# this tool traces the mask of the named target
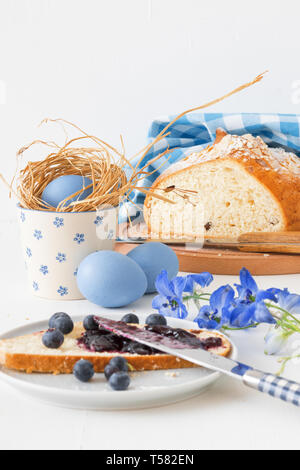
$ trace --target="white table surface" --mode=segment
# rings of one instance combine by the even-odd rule
[[[229,378],[223,376],[212,388],[195,398],[174,405],[153,409],[123,412],[81,411],[58,408],[37,403],[16,393],[10,386],[0,382],[0,449],[9,449],[173,449],[299,449],[300,413],[298,408],[249,389]],[[86,301],[56,302],[33,298],[27,291],[24,265],[19,243],[17,225],[13,220],[0,223],[0,270],[1,290],[0,333],[28,322],[49,318],[55,311],[65,311],[71,314],[82,314],[105,313],[106,309],[102,309]],[[240,351],[240,360],[266,371],[274,372],[279,368],[275,358],[264,355],[263,337],[266,330],[264,326],[253,331],[235,332],[232,336]],[[261,287],[288,287],[294,292],[300,291],[300,275],[259,277]],[[147,296],[131,306],[120,310],[120,316],[125,312],[151,312],[151,296]],[[300,364],[291,364],[284,373],[288,378],[300,381]],[[237,281],[233,276],[216,276],[216,284],[220,284]]]

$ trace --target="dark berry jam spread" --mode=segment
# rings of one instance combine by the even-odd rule
[[[203,339],[201,340],[203,349],[207,350],[221,347],[223,343],[222,344],[222,339],[219,337],[209,337],[205,339]]]
[[[202,341],[198,337],[191,333],[185,330],[178,328],[174,328],[167,326],[163,326],[157,325],[149,326],[145,326],[145,330],[162,335],[164,337],[169,338],[173,338],[183,344],[190,348],[194,348],[192,347],[198,348],[202,346]]]
[[[166,326],[156,325],[146,325],[143,329],[136,326],[99,317],[94,317],[95,321],[99,325],[99,329],[87,331],[77,340],[79,346],[89,351],[96,352],[127,353],[141,355],[149,355],[160,354],[159,347],[160,344],[177,349],[203,349],[208,350],[222,346],[222,339],[219,337],[209,337],[204,339],[200,339],[195,335],[183,329]],[[157,344],[158,349],[142,344],[134,340],[133,336],[138,336],[143,341],[153,342]]]
[[[117,335],[109,331],[99,327],[99,330],[94,330],[86,331],[77,341],[78,345],[84,349],[94,352],[112,352],[127,353],[141,355],[151,355],[161,353],[154,349],[147,346],[123,337]]]

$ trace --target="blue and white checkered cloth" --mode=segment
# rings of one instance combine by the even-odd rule
[[[149,172],[158,169],[154,174],[140,182],[139,187],[150,187],[158,176],[171,165],[191,153],[199,151],[214,141],[216,134],[216,129],[220,127],[229,133],[239,135],[249,133],[255,136],[259,136],[270,146],[284,148],[295,153],[300,157],[300,115],[289,114],[231,113],[198,113],[194,112],[181,118],[168,129],[169,136],[153,146],[148,153],[141,164],[142,165],[167,149],[175,149],[170,154],[160,159],[147,168]],[[149,143],[153,141],[166,125],[176,117],[170,116],[153,121],[148,134]],[[137,204],[143,204],[145,195],[137,190],[131,194],[131,199]],[[127,219],[126,211],[121,209],[121,220]]]

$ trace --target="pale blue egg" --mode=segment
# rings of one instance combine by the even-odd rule
[[[68,197],[72,195],[93,183],[92,180],[86,177],[79,175],[64,175],[55,179],[48,184],[43,192],[42,196],[42,200],[53,207],[57,208],[59,204],[63,201]],[[90,187],[78,195],[68,201],[65,205],[65,208],[69,206],[71,202],[85,200],[93,191],[93,187]]]
[[[122,307],[127,305],[142,297],[147,289],[147,280],[145,274],[138,264],[128,257],[117,252],[111,251],[98,251],[89,255],[83,260],[79,266],[77,277],[77,282],[79,290],[86,299],[98,305],[109,308]]]
[[[164,270],[168,271],[168,276],[171,281],[178,273],[179,269],[179,262],[176,253],[168,246],[159,242],[148,242],[133,249],[127,256],[133,260],[142,268],[146,275],[148,285],[146,293],[151,293],[156,292],[155,282],[158,275]]]

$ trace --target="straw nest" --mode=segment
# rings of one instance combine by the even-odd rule
[[[152,196],[171,203],[165,194],[158,188],[155,192],[150,188],[139,188],[139,182],[159,169],[162,165],[150,173],[147,169],[163,156],[169,154],[169,149],[144,163],[144,159],[151,147],[169,135],[168,129],[180,118],[190,112],[203,109],[215,104],[236,93],[260,81],[264,74],[260,74],[252,81],[241,86],[221,97],[201,106],[183,112],[168,124],[152,142],[138,153],[139,158],[135,165],[131,164],[132,159],[126,159],[123,141],[121,136],[122,151],[119,151],[99,138],[88,134],[75,125],[62,119],[45,119],[42,123],[54,122],[62,125],[67,136],[65,143],[61,146],[52,141],[37,140],[24,147],[17,152],[18,168],[20,167],[23,153],[35,145],[40,144],[46,147],[49,153],[43,160],[35,162],[28,162],[22,170],[17,169],[15,177],[9,186],[11,194],[15,194],[22,208],[37,210],[44,210],[64,212],[71,212],[94,211],[101,206],[107,205],[116,207],[126,199],[130,201],[130,193],[136,189],[146,194],[150,191]],[[43,191],[50,182],[62,175],[81,175],[91,179],[92,185],[86,187],[62,201],[56,209],[42,200]],[[69,200],[75,198],[83,191],[92,186],[92,192],[86,199],[73,202],[68,204]],[[80,134],[76,137],[69,140],[66,130],[66,126],[70,126]],[[0,179],[5,180],[1,174]],[[177,190],[181,188],[173,188]]]
[[[133,166],[125,156],[124,147],[122,153],[105,142],[94,136],[87,134],[74,124],[61,119],[52,120],[46,119],[43,123],[51,121],[64,125],[68,125],[76,129],[81,135],[66,142],[62,147],[53,142],[37,140],[19,150],[17,154],[18,159],[30,148],[35,145],[41,144],[52,150],[42,161],[30,162],[21,170],[17,172],[14,186],[17,187],[14,191],[22,207],[35,210],[45,210],[63,212],[71,212],[94,211],[101,206],[110,206],[117,207],[124,198],[128,199],[132,190],[136,189],[140,180],[150,174],[146,168],[162,156],[161,154],[139,168],[147,150],[143,151],[139,161]],[[50,182],[62,175],[79,175],[92,179],[92,184],[71,195],[60,203],[56,209],[42,200],[43,191]],[[92,187],[92,193],[83,200],[77,200],[81,192]],[[168,199],[158,195],[159,199]],[[75,197],[75,202],[68,201]],[[129,172],[130,176],[125,175]]]

